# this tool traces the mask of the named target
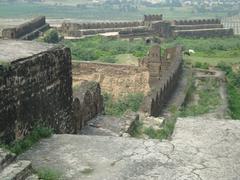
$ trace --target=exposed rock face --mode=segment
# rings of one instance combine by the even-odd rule
[[[0,56],[1,62],[7,63],[9,67],[0,66],[0,139],[8,142],[17,138],[21,138],[25,135],[37,124],[43,124],[54,129],[56,133],[70,133],[73,131],[72,120],[72,85],[71,62],[71,54],[69,49],[64,47],[54,47],[51,45],[41,44],[33,42],[17,41],[0,41]]]
[[[93,81],[89,82],[85,81],[79,87],[75,87],[74,90],[73,97],[74,95],[73,108],[73,116],[75,131],[77,133],[86,125],[88,121],[100,114],[104,111],[103,98],[101,94],[101,89],[99,84]]]
[[[73,81],[74,85],[86,81],[95,81],[99,83],[103,91],[113,94],[114,97],[118,97],[125,94],[130,93],[142,92],[146,95],[150,91],[149,80],[149,73],[147,67],[140,67],[131,65],[127,65],[107,64],[101,63],[79,62],[73,62]]]
[[[45,30],[50,27],[48,26],[50,25],[46,24],[46,21],[44,16],[40,16],[42,17],[38,17],[30,21],[15,27],[11,28],[7,28],[2,30],[2,37],[5,39],[18,39],[27,40],[31,40],[35,38],[39,35],[41,31]]]

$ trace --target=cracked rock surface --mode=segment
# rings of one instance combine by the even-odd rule
[[[186,118],[177,120],[176,128],[171,141],[146,140],[129,138],[102,136],[57,135],[54,135],[52,138],[43,140],[38,144],[19,158],[31,160],[34,168],[49,167],[57,170],[63,173],[63,179],[80,179],[89,180],[87,179],[98,180],[102,179],[109,180],[123,180],[127,179],[136,180],[146,180],[144,179],[163,180],[240,180],[240,122],[236,121],[229,121],[213,119],[205,119],[202,117],[197,118]]]

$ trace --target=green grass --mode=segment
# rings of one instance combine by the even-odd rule
[[[239,57],[223,58],[225,57],[220,58],[222,57],[215,57],[211,58],[205,57],[200,57],[196,55],[193,55],[189,57],[184,57],[185,61],[188,63],[190,63],[194,65],[194,64],[199,63],[206,63],[212,66],[216,66],[221,62],[226,62],[227,64],[231,64],[240,63],[240,55]]]
[[[139,109],[143,100],[144,95],[141,93],[131,93],[122,97],[117,98],[119,99],[114,100],[112,99],[112,95],[107,93],[104,93],[104,97],[105,113],[108,115],[116,116],[119,117],[123,115],[127,110],[130,110],[134,112],[137,112]]]
[[[147,135],[149,138],[154,139],[160,139],[158,140],[168,139],[173,134],[177,118],[179,116],[179,112],[175,110],[173,111],[169,117],[165,118],[163,124],[162,123],[162,128],[158,130],[156,130],[151,127],[147,128],[144,128],[143,133]]]
[[[190,57],[186,56],[184,58],[187,63],[192,63],[190,64],[196,65],[196,63],[202,63],[202,64],[206,63],[215,67],[218,63],[223,61],[229,64],[238,63],[240,62],[240,36],[235,36],[233,37],[209,38],[180,38],[180,37],[174,40],[167,40],[169,41],[163,43],[162,46],[163,48],[172,47],[176,45],[182,45],[186,50],[191,49],[192,49],[197,53],[191,55]]]
[[[150,46],[146,45],[144,40],[135,40],[131,42],[124,40],[113,40],[106,37],[97,36],[91,37],[78,40],[67,40],[63,43],[72,50],[72,58],[75,60],[95,61],[100,62],[115,63],[119,62],[123,63],[124,62],[123,58],[127,56],[128,56],[128,60],[129,62],[131,58],[136,64],[136,58],[145,56],[148,51],[150,47]],[[130,55],[125,55],[127,54],[132,54]]]
[[[191,93],[189,96],[198,94],[199,98],[199,99],[196,104],[194,104],[191,102],[188,103],[181,109],[180,116],[184,117],[191,116],[196,116],[208,113],[215,109],[221,102],[220,101],[220,95],[218,91],[218,82],[210,79],[201,82],[203,83],[201,84],[202,88],[197,90],[195,86],[190,89]]]
[[[11,151],[11,152],[16,154],[17,155],[21,154],[30,148],[41,139],[43,138],[47,138],[51,136],[53,132],[53,130],[48,128],[42,127],[36,127],[38,128],[34,128],[31,133],[24,138],[25,139],[15,141],[10,144],[6,145],[7,144],[0,144],[0,147],[2,147],[6,149]]]
[[[43,168],[37,171],[37,173],[38,177],[42,180],[59,180],[61,178],[62,174],[61,172],[51,169],[47,168]]]
[[[233,119],[240,119],[240,71],[233,71],[232,66],[229,65],[223,62],[221,63],[219,63],[218,66],[221,70],[225,71],[227,78],[227,87],[228,99],[230,114]]]

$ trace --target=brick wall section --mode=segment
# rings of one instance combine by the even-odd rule
[[[80,130],[86,125],[88,121],[100,114],[103,113],[104,109],[103,101],[103,97],[101,94],[101,89],[99,83],[98,83],[91,81],[86,81],[81,84],[81,85],[74,88],[73,95],[74,100],[73,103],[73,116],[75,131],[75,133],[79,133]]]
[[[29,133],[33,126],[37,124],[43,124],[54,129],[56,133],[69,133],[73,132],[72,120],[71,116],[72,108],[72,85],[71,62],[71,54],[69,48],[59,47],[56,47],[29,57],[18,59],[10,63],[10,69],[5,70],[1,65],[0,84],[0,139],[7,142],[20,138]]]

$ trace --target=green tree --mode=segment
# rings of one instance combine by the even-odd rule
[[[44,34],[43,41],[47,43],[58,43],[60,40],[58,32],[54,29],[51,29],[49,30]]]

